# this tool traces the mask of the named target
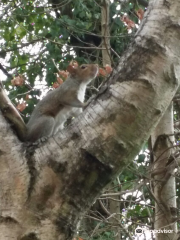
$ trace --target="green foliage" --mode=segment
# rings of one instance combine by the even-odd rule
[[[129,209],[126,216],[128,218],[133,218],[131,219],[136,218],[136,219],[141,218],[146,218],[144,217],[148,218],[149,214],[148,210],[149,211],[150,211],[152,215],[153,213],[153,212],[151,208],[140,206],[142,205],[136,205],[135,204],[134,209]]]
[[[146,155],[144,154],[139,154],[137,162],[140,163],[144,162],[144,161],[146,157]]]
[[[72,1],[68,4],[59,4],[58,7],[54,8],[51,1],[43,4],[41,1],[26,1],[23,0],[14,2],[1,1],[0,6],[2,15],[0,23],[0,42],[1,46],[0,55],[2,66],[8,74],[5,84],[6,88],[11,85],[10,81],[14,76],[23,75],[26,81],[26,85],[19,87],[12,87],[9,96],[17,106],[18,101],[23,98],[25,102],[26,94],[21,94],[28,92],[29,97],[28,106],[23,112],[23,115],[26,119],[27,113],[31,113],[32,107],[36,101],[34,93],[35,83],[36,78],[40,80],[45,79],[49,88],[56,80],[55,74],[57,70],[52,61],[53,58],[59,70],[65,70],[70,61],[75,57],[80,64],[85,63],[94,62],[101,65],[101,50],[93,49],[89,50],[88,47],[99,46],[101,42],[101,8],[98,2],[91,0],[87,1],[81,0]],[[120,19],[123,13],[133,9],[129,4],[122,5],[121,11],[116,9],[119,3],[115,1],[110,6],[110,22],[111,46],[117,54],[121,55],[128,44],[130,37],[124,24]],[[112,53],[113,66],[118,60],[117,55]],[[70,46],[74,47],[72,52]],[[92,95],[92,92],[87,93]],[[100,84],[102,80],[101,81],[96,85]],[[31,100],[33,104],[30,104]]]

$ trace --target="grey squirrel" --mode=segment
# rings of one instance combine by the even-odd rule
[[[55,135],[58,131],[64,127],[64,122],[71,116],[76,116],[80,114],[82,110],[86,105],[84,102],[86,88],[87,84],[97,76],[98,72],[98,65],[94,64],[84,64],[80,66],[70,63],[67,69],[69,73],[68,78],[64,81],[62,85],[56,89],[50,92],[38,103],[33,112],[27,125],[27,134],[26,141],[34,142],[43,137],[49,137]]]

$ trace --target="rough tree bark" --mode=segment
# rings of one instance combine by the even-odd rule
[[[175,239],[175,234],[177,230],[177,225],[175,219],[177,217],[173,210],[177,209],[176,208],[176,188],[175,183],[174,170],[177,165],[175,153],[174,145],[175,147],[173,132],[174,134],[173,117],[173,110],[171,103],[166,112],[157,126],[151,137],[153,145],[153,162],[152,175],[155,180],[153,184],[154,186],[155,208],[155,224],[154,222],[155,229],[160,230],[158,229],[164,230],[162,229],[170,230],[169,233],[158,233],[156,236],[156,240]]]
[[[111,65],[111,54],[110,49],[111,49],[109,36],[110,36],[109,16],[110,8],[110,0],[103,0],[101,11],[101,20],[102,38],[102,48],[104,48],[104,50],[102,50],[102,59],[103,67],[107,66],[106,65],[107,63],[110,67]],[[115,217],[111,217],[110,220],[112,224],[117,226],[120,218],[120,215],[116,214],[120,212],[120,202],[110,200],[108,206],[109,204],[109,211],[107,210],[106,214],[110,215],[109,216],[109,217],[113,215],[111,214],[115,214]],[[114,240],[116,240],[120,239],[120,227],[116,228],[118,227],[113,228],[113,226],[112,229],[114,233]],[[114,196],[115,199],[119,200],[119,196]]]
[[[109,22],[109,14],[110,0],[104,0],[102,1],[101,12],[101,33],[103,37],[102,38],[102,49],[103,47],[102,54],[102,63],[103,67],[105,67],[107,63],[110,67],[111,65],[111,59],[110,44],[110,40],[109,35],[110,37]]]
[[[118,66],[110,78],[102,88],[99,94],[91,103],[81,116],[74,120],[71,126],[50,139],[33,153],[19,142],[10,129],[4,118],[0,115],[0,216],[0,240],[16,239],[21,240],[58,240],[71,239],[83,212],[88,209],[104,187],[118,174],[120,170],[132,160],[157,124],[169,105],[179,85],[180,68],[179,64],[180,52],[180,28],[179,24],[180,10],[180,1],[173,0],[169,1],[160,0],[156,1],[152,0],[146,13],[143,21],[129,49],[122,58]]]

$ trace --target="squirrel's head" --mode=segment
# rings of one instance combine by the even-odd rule
[[[83,83],[87,84],[97,76],[98,72],[99,69],[97,64],[83,64],[79,66],[77,65],[79,64],[72,65],[74,64],[70,64],[67,69],[67,70],[70,74],[71,78],[73,78],[81,83],[83,82]]]

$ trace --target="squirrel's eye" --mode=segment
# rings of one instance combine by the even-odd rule
[[[83,65],[79,68],[84,69],[87,67],[84,65]]]

